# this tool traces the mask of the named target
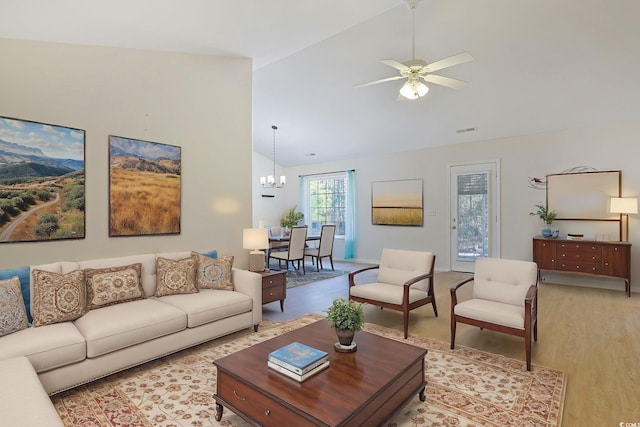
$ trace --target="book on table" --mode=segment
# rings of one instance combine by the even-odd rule
[[[327,368],[330,364],[330,360],[325,360],[325,361],[303,374],[298,374],[271,361],[268,361],[268,366],[269,368],[286,376],[297,381],[302,382]]]
[[[303,375],[321,365],[328,360],[328,353],[314,348],[298,342],[294,342],[271,352],[268,356],[268,361],[286,369],[298,375]]]

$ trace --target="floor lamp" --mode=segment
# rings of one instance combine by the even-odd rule
[[[621,215],[620,230],[620,240],[624,242],[628,242],[629,235],[628,230],[628,214],[638,214],[638,197],[612,197],[610,200],[610,212],[619,214]]]
[[[249,257],[249,270],[253,272],[261,272],[265,270],[265,252],[261,250],[269,247],[268,229],[263,228],[243,229],[243,248],[251,250]]]

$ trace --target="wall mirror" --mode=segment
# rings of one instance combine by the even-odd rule
[[[549,210],[555,210],[557,214],[556,220],[583,220],[620,221],[620,215],[609,213],[609,198],[614,197],[621,197],[621,170],[604,171],[552,174],[546,175],[547,183],[547,206]]]

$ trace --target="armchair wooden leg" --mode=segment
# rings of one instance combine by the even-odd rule
[[[436,303],[435,297],[433,297],[431,302],[432,304],[433,309],[435,314],[435,317],[438,317],[438,313]]]
[[[456,330],[456,322],[454,317],[452,313],[451,322],[451,338],[450,349],[454,349],[455,344]]]
[[[408,329],[409,317],[409,313],[410,312],[406,311],[403,313],[404,327],[404,338],[407,339],[408,335]]]
[[[531,371],[531,331],[526,329],[525,334],[525,349],[526,361],[527,371]]]

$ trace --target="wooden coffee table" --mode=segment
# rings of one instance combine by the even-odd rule
[[[299,426],[374,426],[381,425],[391,419],[418,393],[421,402],[425,400],[425,390],[424,360],[427,350],[362,331],[356,334],[357,351],[353,353],[337,353],[333,347],[337,339],[334,331],[326,320],[321,320],[214,361],[217,368],[216,420],[220,421],[225,406],[252,424],[268,426],[292,425]],[[298,382],[267,368],[267,357],[270,352],[294,341],[300,342],[329,353],[330,367],[303,382]]]

